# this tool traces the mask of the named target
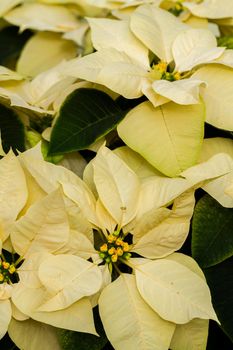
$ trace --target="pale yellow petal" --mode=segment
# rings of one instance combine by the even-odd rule
[[[215,63],[222,64],[231,68],[233,68],[233,49],[228,49],[230,50],[225,50],[222,55],[212,62],[213,63]]]
[[[174,331],[175,325],[162,319],[147,305],[138,292],[135,281],[135,276],[127,274],[122,274],[117,280],[107,286],[103,291],[100,297],[99,302],[100,315],[108,338],[116,350],[126,349],[129,350],[137,349],[150,350],[167,350]]]
[[[177,176],[182,170],[191,166],[196,162],[199,154],[202,142],[204,127],[204,108],[203,104],[189,105],[180,105],[170,102],[162,106],[156,108],[149,102],[144,102],[139,105],[130,111],[119,125],[117,129],[120,136],[127,145],[146,159],[152,165],[157,169],[168,176]],[[161,153],[161,146],[163,151]]]
[[[233,181],[233,140],[224,138],[210,138],[204,140],[202,150],[200,156],[200,162],[206,161],[213,156],[221,152],[223,157],[216,162],[216,167],[221,169],[222,167],[224,170],[224,154],[228,155],[232,158],[232,162],[227,163],[228,165],[228,171],[226,174],[206,182],[202,186],[203,189],[219,202],[222,206],[232,208],[233,206],[233,198],[227,193],[227,189]]]
[[[164,258],[149,262],[146,264],[136,266],[136,274],[137,286],[142,296],[151,307],[163,318],[178,324],[184,324],[195,318],[212,319],[217,320],[217,317],[212,306],[210,292],[206,283],[195,273],[180,263]]]
[[[196,318],[186,324],[181,325],[177,325],[170,345],[171,350],[205,350],[206,348],[208,333],[208,329],[209,321],[207,320]],[[165,258],[167,259],[181,263],[199,276],[205,280],[205,277],[202,271],[198,265],[195,260],[188,256],[180,253],[174,253]]]
[[[79,205],[82,210],[83,210],[84,214],[90,221],[94,223],[96,222],[95,211],[95,199],[93,195],[85,183],[75,174],[71,171],[61,166],[55,165],[51,163],[45,161],[41,159],[35,159],[34,153],[36,153],[36,146],[34,148],[25,152],[20,155],[20,157],[24,165],[42,188],[42,189],[48,193],[58,188],[62,184],[65,194],[72,200]]]
[[[14,9],[7,13],[4,17],[4,19],[12,24],[16,25],[20,27],[20,31],[27,29],[32,29],[44,31],[64,32],[75,29],[78,27],[79,22],[71,11],[67,8],[63,6],[49,6],[44,4],[32,3],[26,3],[21,6]]]
[[[121,146],[112,151],[125,162],[137,175],[141,179],[156,175],[162,175],[158,171],[149,164],[145,159],[128,147],[126,146]]]
[[[189,25],[190,27],[195,28],[200,28],[207,29],[208,27],[208,23],[209,23],[207,19],[205,18],[195,17],[197,16],[191,15],[189,12],[189,15],[187,19],[186,18],[185,23]]]
[[[26,203],[27,199],[28,193],[25,176],[17,157],[14,154],[11,150],[5,157],[0,160],[0,194],[1,192],[0,201],[0,225],[1,239],[4,241],[8,236],[9,232],[9,226],[17,217],[17,216]]]
[[[6,333],[12,316],[11,304],[9,300],[0,300],[0,338],[1,340]]]
[[[190,29],[178,34],[173,43],[172,47],[172,51],[174,59],[176,65],[175,69],[180,72],[184,72],[190,70],[197,65],[207,63],[212,61],[218,58],[224,52],[225,48],[221,47],[217,47],[217,41],[215,37],[209,30],[201,29]]]
[[[39,288],[34,289],[32,288],[26,288],[22,285],[17,288],[13,297],[14,302],[20,310],[26,314],[30,315],[33,319],[56,327],[74,331],[91,333],[96,335],[94,323],[91,303],[87,298],[83,298],[65,309],[52,312],[36,312],[35,309],[44,301],[45,293],[43,289]]]
[[[12,340],[20,349],[29,350],[61,350],[58,340],[57,331],[55,328],[33,320],[31,319],[24,321],[18,321],[12,318],[8,331],[9,335]]]
[[[195,15],[199,17],[209,18],[213,19],[224,18],[233,17],[233,4],[231,1],[227,0],[205,0],[200,3],[184,2],[184,6],[185,6]]]
[[[39,186],[33,177],[27,170],[28,169],[24,168],[24,173],[27,185],[28,191],[28,196],[26,204],[20,212],[18,218],[26,214],[27,211],[33,204],[41,199],[46,196],[46,192]]]
[[[70,170],[74,173],[81,178],[82,178],[83,174],[83,172],[87,164],[87,163],[84,157],[78,152],[70,152],[72,153],[65,154],[63,158],[58,164]]]
[[[29,317],[29,316],[26,315],[19,310],[14,303],[11,303],[12,312],[12,316],[15,320],[20,321],[24,321],[30,318]]]
[[[135,12],[131,16],[130,25],[131,29],[136,36],[154,53],[161,59],[169,63],[173,60],[171,48],[173,42],[178,33],[188,28],[189,27],[181,22],[174,16],[168,12],[157,7],[148,5],[144,5],[137,8]]]
[[[205,320],[196,318],[186,324],[182,325],[177,325],[170,345],[170,350],[206,350],[207,341],[209,324],[208,320]]]
[[[60,35],[56,33],[46,32],[39,32],[33,36],[29,39],[21,52],[21,54],[17,62],[17,72],[25,76],[34,77],[40,73],[49,69],[61,62],[63,60],[68,60],[74,58],[76,55],[76,46],[72,42],[62,39]]]
[[[19,255],[24,256],[31,254],[38,251],[43,250],[50,252],[53,252],[62,247],[68,239],[69,231],[69,225],[62,194],[59,188],[58,189],[37,202],[29,208],[25,216],[21,217],[14,225],[12,228],[11,237],[12,243],[15,250]]]
[[[105,232],[107,229],[109,233],[110,233],[116,230],[117,226],[117,222],[110,214],[106,209],[100,199],[98,198],[96,205],[96,214],[99,221],[99,227]]]
[[[134,36],[130,30],[128,21],[122,21],[110,19],[96,18],[87,18],[91,28],[92,41],[94,46],[96,50],[100,50],[106,48],[114,48],[125,53],[130,56],[137,61],[143,66],[147,69],[149,66],[148,49]]]
[[[21,0],[1,0],[0,5],[0,16],[2,17],[4,15],[10,10],[14,7],[18,5],[23,1]]]
[[[144,84],[144,80],[146,80],[147,73],[146,69],[138,65],[135,60],[130,62],[116,62],[109,64],[102,68],[98,75],[96,82],[103,85],[125,97],[125,98],[132,99],[140,97],[143,95],[142,91]]]
[[[51,297],[45,302],[37,308],[37,311],[54,311],[63,309],[68,307],[85,296],[89,296],[96,293],[100,289],[102,282],[102,276],[101,272],[97,266],[79,257],[72,255],[59,254],[59,255],[48,257],[39,267],[38,274],[41,281],[47,290],[51,293]]]
[[[170,100],[182,105],[186,105],[199,104],[200,100],[199,91],[200,85],[205,86],[205,82],[200,80],[188,79],[178,80],[173,82],[162,80],[154,81],[152,85],[153,90],[158,94]]]
[[[205,103],[206,109],[206,122],[218,128],[229,130],[233,130],[233,112],[232,105],[233,83],[232,76],[233,78],[233,70],[229,68],[222,65],[209,65],[199,69],[196,73],[193,74],[192,78],[197,79],[201,79],[207,83],[207,87],[203,90],[202,95]]]
[[[190,221],[193,214],[194,206],[195,204],[194,191],[192,190],[183,194],[174,201],[173,207],[170,212],[164,208],[160,208],[160,214],[158,208],[157,220],[146,213],[144,215],[139,222],[135,222],[135,227],[132,231],[133,235],[133,241],[135,244],[132,250],[142,256],[152,259],[160,258],[168,255],[181,248],[187,237],[190,227]]]
[[[139,197],[140,185],[138,177],[125,163],[106,147],[102,147],[98,153],[93,163],[94,173],[94,181],[100,198],[103,204],[120,226],[126,225],[129,221],[133,219],[136,214]]]
[[[20,80],[24,79],[23,78],[23,76],[14,71],[9,69],[4,66],[0,66],[0,81],[17,80],[15,81]]]

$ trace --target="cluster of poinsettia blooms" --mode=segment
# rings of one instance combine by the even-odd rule
[[[86,0],[43,0],[39,1],[1,0],[0,13],[6,24],[35,31],[21,52],[15,71],[0,65],[0,97],[27,115],[32,113],[41,119],[45,115],[56,116],[62,103],[71,92],[82,87],[93,87],[106,92],[114,98],[120,95],[127,99],[135,99],[145,96],[144,101],[131,110],[117,127],[118,135],[126,145],[111,150],[103,137],[94,147],[97,155],[87,164],[77,152],[70,164],[64,157],[63,164],[53,164],[43,159],[40,143],[17,155],[0,149],[0,240],[2,251],[0,262],[0,338],[7,333],[20,349],[33,350],[60,349],[56,328],[96,334],[92,310],[97,304],[106,334],[114,349],[202,350],[206,348],[209,319],[218,320],[212,305],[210,292],[203,273],[194,259],[178,252],[187,238],[195,204],[195,191],[200,187],[225,207],[233,208],[233,140],[221,138],[204,139],[204,122],[225,130],[233,130],[232,85],[233,51],[216,45],[219,30],[232,31],[233,4],[227,0],[181,1],[154,0],[136,1]],[[42,134],[49,142],[51,127]]]

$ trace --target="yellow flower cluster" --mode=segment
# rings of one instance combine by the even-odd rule
[[[118,237],[117,236],[117,232],[116,234],[112,234],[108,236],[108,238],[107,243],[105,243],[100,247],[100,251],[99,254],[102,259],[105,260],[106,263],[117,262],[118,258],[121,257],[126,260],[130,259],[131,254],[127,252],[129,252],[129,245],[126,241],[125,243],[122,238]]]
[[[160,80],[160,79],[164,80],[173,81],[180,80],[181,78],[181,74],[178,72],[169,72],[167,71],[168,67],[168,65],[166,62],[162,61],[161,60],[158,64],[154,65],[153,64],[152,70],[149,74],[152,79],[156,80]]]
[[[14,264],[10,264],[9,262],[4,261],[0,261],[0,284],[5,283],[9,283],[11,280],[11,275],[12,275],[16,272],[16,268],[15,268]]]
[[[173,6],[169,9],[169,13],[170,11],[173,15],[178,16],[184,11],[184,6],[182,4],[183,0],[182,0],[175,2]]]

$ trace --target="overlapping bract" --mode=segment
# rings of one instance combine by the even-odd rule
[[[10,165],[15,163],[17,173],[26,187],[16,198],[13,190],[5,200],[6,211],[1,218],[2,224],[11,222],[10,231],[2,235],[3,246],[6,250],[10,238],[14,251],[20,255],[24,262],[17,270],[19,281],[12,286],[11,299],[20,316],[15,311],[11,322],[10,298],[1,293],[1,303],[5,317],[5,324],[1,332],[4,334],[10,321],[10,335],[21,346],[17,333],[23,327],[34,327],[36,332],[41,322],[52,326],[96,334],[92,316],[92,308],[96,303],[99,295],[100,314],[108,337],[116,349],[126,346],[130,348],[138,344],[144,349],[153,349],[155,343],[158,349],[167,349],[177,331],[182,333],[181,324],[192,333],[198,326],[204,345],[206,337],[206,319],[217,319],[212,307],[209,290],[194,260],[181,254],[173,254],[181,247],[187,236],[194,205],[194,189],[204,183],[208,186],[216,179],[222,183],[223,192],[226,186],[225,177],[228,176],[228,184],[233,182],[232,170],[233,161],[229,152],[229,145],[220,139],[213,139],[211,151],[208,144],[203,150],[203,159],[201,163],[185,172],[178,178],[169,178],[159,174],[137,155],[126,147],[113,152],[104,146],[99,150],[96,157],[89,163],[84,172],[84,181],[67,169],[44,161],[41,155],[39,145],[17,157],[11,152],[0,161],[0,169],[4,172],[8,169],[8,182],[12,178]],[[130,254],[136,253],[145,259],[132,256],[129,260],[119,259],[117,269],[121,269],[121,263],[133,268],[134,274],[123,273],[115,282],[111,283],[110,271],[101,268],[100,247],[96,246],[95,239],[99,233],[105,242],[116,229],[124,233],[123,238],[132,235],[132,242],[129,246]],[[16,214],[9,218],[9,204],[13,199]],[[126,330],[123,325],[127,313],[128,338],[124,336]],[[134,333],[139,326],[141,337],[135,338]],[[6,192],[7,182],[2,181],[2,192]],[[117,310],[116,317],[112,318],[111,307]],[[215,151],[217,144],[221,145],[221,154]],[[222,193],[215,193],[216,197],[222,199]],[[200,319],[200,324],[195,324],[195,318]],[[123,293],[126,297],[120,298],[119,293]],[[50,328],[45,327],[44,332],[49,332]],[[155,332],[155,327],[159,327],[159,333]],[[173,203],[172,209],[166,207]],[[188,341],[184,335],[184,342]]]
[[[0,236],[1,251],[19,255],[18,260],[12,262],[17,271],[12,280],[0,283],[0,339],[7,332],[20,349],[33,350],[59,350],[55,327],[97,335],[91,310],[99,303],[100,316],[108,338],[115,349],[204,350],[206,346],[209,318],[218,321],[211,303],[210,293],[201,270],[192,258],[177,252],[182,246],[188,235],[195,202],[194,195],[196,188],[202,188],[225,207],[233,208],[233,150],[232,140],[219,138],[204,139],[204,121],[218,128],[233,130],[232,103],[232,80],[233,52],[217,45],[215,35],[224,30],[232,30],[232,6],[223,1],[184,2],[153,0],[144,1],[74,0],[7,1],[1,0],[0,14],[8,24],[18,26],[21,32],[29,28],[34,31],[21,53],[14,70],[4,66],[0,67],[0,94],[2,100],[29,116],[32,112],[40,119],[46,114],[55,115],[66,97],[73,91],[81,87],[94,87],[106,91],[115,98],[120,95],[127,99],[136,99],[142,97],[146,100],[131,110],[117,128],[118,136],[128,145],[112,150],[102,145],[91,148],[98,151],[96,156],[85,168],[83,180],[67,168],[44,161],[39,145],[16,156],[11,150],[7,155],[0,147]],[[49,130],[42,135],[49,141]],[[79,164],[74,166],[80,172]]]

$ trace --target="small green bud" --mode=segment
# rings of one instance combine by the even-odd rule
[[[104,254],[106,253],[100,252],[99,253],[100,258],[104,259],[106,255]]]
[[[122,257],[124,258],[122,259],[129,260],[131,256],[131,253],[127,253],[129,252],[125,253],[124,253]]]

